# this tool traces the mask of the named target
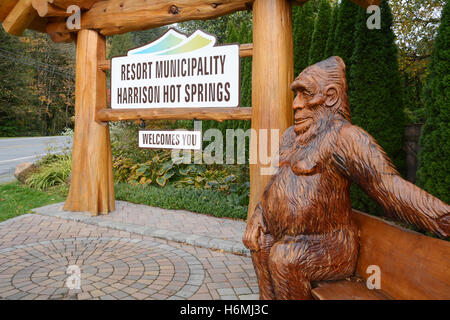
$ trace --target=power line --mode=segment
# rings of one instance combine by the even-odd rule
[[[0,49],[0,57],[1,57],[29,66],[36,66],[40,70],[51,74],[58,75],[64,77],[68,79],[73,79],[75,75],[73,71],[61,71],[61,68],[58,66],[45,63],[37,61],[35,59],[25,56],[19,54],[8,50]]]

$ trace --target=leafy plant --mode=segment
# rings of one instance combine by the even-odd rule
[[[64,154],[62,155],[49,155],[42,161],[38,171],[34,173],[27,178],[26,184],[33,188],[41,190],[45,190],[51,187],[59,185],[66,183],[71,171],[72,160],[71,155]]]

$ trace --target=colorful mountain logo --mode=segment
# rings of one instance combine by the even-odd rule
[[[128,51],[128,56],[137,54],[164,55],[173,55],[186,53],[196,51],[205,48],[214,46],[216,42],[216,38],[200,30],[198,30],[188,37],[185,35],[173,29],[171,29],[158,39],[153,42],[146,45],[145,46]]]

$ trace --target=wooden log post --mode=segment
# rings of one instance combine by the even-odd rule
[[[253,6],[253,49],[252,82],[252,128],[256,131],[257,137],[251,137],[259,140],[260,129],[268,129],[269,135],[267,141],[271,142],[270,129],[279,129],[279,137],[293,122],[293,113],[292,108],[293,96],[290,85],[293,80],[293,47],[291,3],[287,0],[255,0]],[[253,141],[250,148],[253,155],[258,154],[258,164],[250,164],[250,198],[248,219],[251,215],[256,205],[260,200],[264,190],[271,176],[261,174],[262,166],[260,162],[259,151],[253,146],[257,146],[258,150],[261,146]]]
[[[38,15],[32,6],[31,0],[19,0],[12,10],[9,13],[4,20],[2,24],[4,30],[11,35],[20,36],[31,23]]]
[[[110,143],[109,125],[95,121],[95,116],[98,109],[106,108],[106,74],[98,67],[99,61],[105,60],[106,51],[105,38],[95,31],[91,30],[82,30],[78,32],[77,45],[76,72],[75,132],[73,145],[72,176],[69,194],[63,210],[74,211],[89,211],[94,215],[107,213],[115,209],[112,166],[112,157]]]

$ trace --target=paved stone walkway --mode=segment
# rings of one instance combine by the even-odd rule
[[[218,218],[202,214],[198,214],[182,210],[170,210],[125,202],[123,201],[116,201],[116,210],[108,215],[96,217],[92,217],[89,213],[81,213],[67,212],[63,211],[63,203],[54,204],[33,210],[38,214],[66,219],[85,223],[134,233],[193,245],[201,247],[217,249],[249,256],[249,250],[244,247],[242,243],[242,236],[245,230],[246,225],[244,221],[225,218]]]
[[[44,207],[36,210],[36,214],[25,215],[0,223],[0,299],[190,299],[258,299],[258,291],[256,277],[252,263],[240,241],[245,225],[242,221],[215,218],[183,211],[166,210],[122,202],[118,202],[116,211],[110,215],[93,217],[83,213],[68,213],[61,211],[61,204]],[[67,283],[76,284],[76,275],[66,274],[70,265],[72,270],[79,268],[81,285],[79,289],[68,289]]]

